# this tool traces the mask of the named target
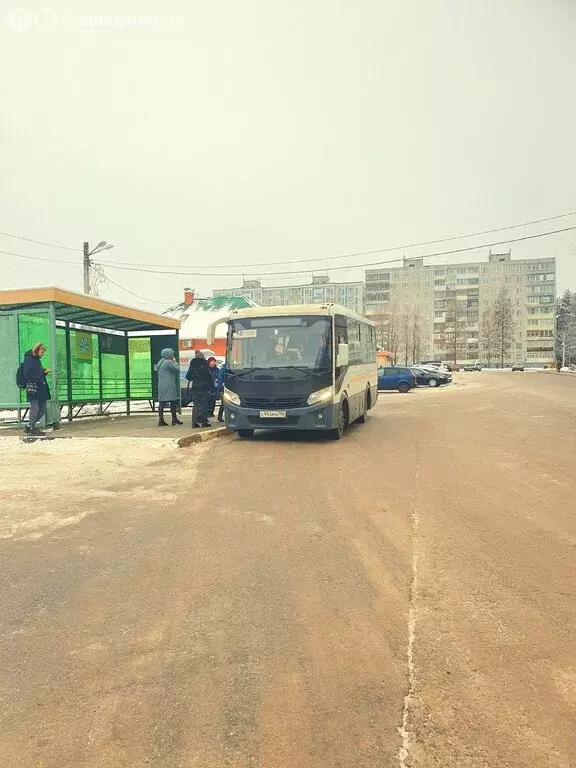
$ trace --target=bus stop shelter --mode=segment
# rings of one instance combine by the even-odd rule
[[[51,406],[58,411],[65,407],[64,417],[70,421],[79,416],[87,405],[97,405],[97,413],[104,413],[113,402],[125,401],[125,413],[130,415],[130,402],[148,400],[152,408],[157,397],[157,383],[153,370],[163,348],[170,347],[178,354],[180,320],[108,302],[95,297],[51,287],[47,288],[0,291],[0,409],[16,411],[18,423],[24,418],[27,407],[26,394],[16,385],[16,371],[26,352],[40,341],[48,348],[42,363],[53,371],[49,380],[52,396]]]

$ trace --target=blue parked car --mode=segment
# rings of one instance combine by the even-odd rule
[[[389,367],[378,367],[378,390],[398,390],[399,392],[406,393],[411,389],[415,388],[417,384],[415,375],[408,367]]]

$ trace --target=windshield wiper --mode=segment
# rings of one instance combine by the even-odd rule
[[[263,367],[255,366],[250,368],[242,369],[237,371],[227,372],[227,376],[231,378],[243,377],[250,375],[256,371],[263,373],[272,374],[279,371],[296,370],[303,373],[317,377],[331,370],[327,368],[318,370],[301,366],[291,365],[285,366]]]
[[[252,373],[257,368],[250,368],[242,369],[235,371],[227,371],[226,374],[229,378],[235,378],[240,376],[244,376]]]
[[[279,366],[269,370],[286,370],[288,369],[297,370],[311,375],[318,376],[327,371],[329,369],[318,370],[307,367],[292,365],[288,365],[286,366]]]

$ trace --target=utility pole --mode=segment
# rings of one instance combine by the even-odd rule
[[[103,241],[99,242],[97,246],[94,249],[90,250],[89,242],[84,241],[83,246],[83,273],[84,293],[88,295],[92,293],[91,276],[91,271],[92,263],[91,256],[102,251],[112,249],[114,246]]]
[[[91,263],[89,249],[89,243],[85,241],[83,244],[83,268],[84,290],[85,295],[91,293],[90,277],[90,273]]]

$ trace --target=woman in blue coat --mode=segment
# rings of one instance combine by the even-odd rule
[[[158,413],[159,419],[158,426],[167,426],[167,422],[164,419],[164,411],[165,407],[169,407],[172,415],[172,425],[180,425],[184,422],[179,421],[177,414],[180,396],[180,369],[177,363],[174,350],[170,348],[166,348],[161,351],[161,359],[155,367],[158,377],[158,402],[159,400]]]
[[[29,423],[26,432],[35,435],[44,435],[37,427],[37,423],[46,415],[46,406],[51,397],[47,377],[52,371],[42,366],[41,359],[46,352],[45,344],[37,343],[33,348],[25,353],[22,369],[22,374],[28,401],[30,405],[29,414]]]

